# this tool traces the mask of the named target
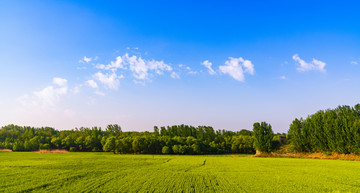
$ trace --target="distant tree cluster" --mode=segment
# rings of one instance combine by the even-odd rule
[[[155,125],[153,133],[147,132],[129,134],[125,134],[117,136],[103,137],[107,139],[102,150],[117,153],[132,153],[155,154],[211,154],[234,153],[252,153],[255,151],[253,147],[253,138],[250,131],[244,130],[236,132],[222,130],[214,131],[213,127],[203,126],[196,127],[185,125],[176,125],[172,126],[158,128]]]
[[[36,151],[40,149],[64,149],[72,151],[102,151],[101,139],[106,133],[110,133],[110,131],[103,132],[100,128],[94,127],[92,129],[88,128],[83,128],[71,130],[67,130],[59,131],[49,127],[36,128],[32,127],[22,127],[14,125],[9,125],[1,128],[0,131],[0,148],[5,149],[11,149],[14,151]]]
[[[358,104],[353,107],[347,106],[340,106],[334,109],[330,109],[323,111],[319,111],[314,114],[309,116],[305,119],[295,119],[290,126],[288,133],[289,134],[290,142],[295,150],[299,152],[320,152],[327,153],[332,152],[350,154],[348,153],[360,154],[360,104]]]
[[[234,153],[255,153],[253,145],[254,141],[254,137],[251,131],[243,130],[237,132],[222,130],[215,131],[212,127],[204,126],[195,127],[186,125],[179,125],[164,127],[154,127],[154,132],[122,132],[120,126],[116,125],[108,125],[105,130],[97,127],[89,128],[82,128],[70,130],[63,130],[59,131],[49,127],[36,128],[32,127],[22,127],[14,125],[3,126],[0,130],[0,149],[11,149],[14,151],[36,151],[40,149],[65,149],[71,151],[92,152],[103,151],[118,153],[166,154],[211,154]]]

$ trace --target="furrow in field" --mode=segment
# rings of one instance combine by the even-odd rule
[[[44,173],[39,175],[39,173],[34,173],[30,171],[26,171],[28,172],[24,172],[21,174],[19,174],[19,176],[23,176],[23,178],[16,178],[9,183],[9,181],[7,181],[7,183],[5,187],[3,187],[7,189],[5,190],[9,192],[21,191],[23,187],[30,187],[34,185],[34,182],[42,182],[40,181],[48,182],[44,184],[48,184],[50,180],[51,181],[58,180],[58,176],[66,176],[70,174],[72,174],[74,173],[69,171],[58,173]],[[43,185],[38,185],[41,186]],[[20,191],[19,189],[20,186]]]
[[[84,174],[79,174],[67,177],[60,179],[58,179],[45,183],[29,188],[19,191],[20,192],[27,192],[34,191],[42,189],[44,189],[49,186],[53,185],[56,186],[60,184],[63,184],[64,182],[77,180],[77,179],[81,178],[86,177],[88,173],[82,173]]]

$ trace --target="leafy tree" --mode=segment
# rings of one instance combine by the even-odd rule
[[[271,125],[265,122],[261,122],[261,124],[257,122],[253,124],[254,141],[254,145],[257,151],[268,153],[271,152],[273,149],[272,140],[274,135],[272,129]]]
[[[58,137],[57,136],[53,136],[51,140],[52,145],[53,143],[54,148],[60,149],[61,145],[61,139]]]
[[[164,146],[162,149],[162,154],[170,154],[171,151],[169,147],[168,146]]]
[[[312,115],[308,116],[305,120],[301,119],[295,119],[290,126],[289,132],[290,142],[296,151],[303,152],[321,152],[325,153],[332,152],[343,153],[347,154],[352,153],[356,154],[360,152],[360,129],[359,125],[360,115],[360,105],[358,104],[353,107],[347,106],[340,106],[334,109],[329,109],[325,111],[319,111]]]
[[[111,135],[118,136],[120,135],[122,131],[120,126],[116,124],[111,124],[106,127],[106,131]]]
[[[115,142],[116,138],[114,136],[110,136],[112,137],[107,138],[106,142],[103,148],[104,151],[107,152],[115,152]]]
[[[175,154],[179,154],[180,153],[179,150],[180,149],[179,145],[174,145],[172,148],[172,149]]]
[[[156,136],[160,135],[159,128],[156,126],[154,126],[154,133]]]

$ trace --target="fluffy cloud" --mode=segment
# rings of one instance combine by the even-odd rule
[[[130,69],[133,74],[133,75],[136,79],[145,80],[148,76],[148,67],[144,60],[140,57],[138,57],[134,55],[130,57],[129,58],[128,54],[125,54],[124,57],[125,61],[127,62],[130,67]]]
[[[97,58],[96,56],[93,60],[93,58],[84,56],[80,61],[79,59],[79,63],[88,63],[92,61],[97,59]]]
[[[129,68],[135,78],[140,80],[144,80],[149,79],[149,71],[153,71],[157,74],[161,75],[165,71],[172,71],[172,68],[168,65],[166,64],[162,61],[150,60],[146,60],[141,58],[134,55],[132,56],[127,55],[129,54],[125,54],[123,57],[124,61],[128,66],[129,64]]]
[[[359,63],[356,61],[351,61],[350,64],[354,65],[358,65]]]
[[[41,99],[43,103],[48,104],[52,106],[55,106],[55,104],[58,100],[59,101],[61,95],[65,95],[67,93],[68,89],[67,85],[67,81],[66,79],[58,78],[53,78],[53,84],[57,85],[59,87],[49,86],[38,92],[34,92],[34,95]]]
[[[217,74],[216,73],[212,68],[212,63],[207,60],[201,63],[201,64],[205,66],[208,70],[208,73],[211,75]]]
[[[219,69],[222,73],[227,74],[228,74],[233,78],[238,81],[243,81],[245,80],[244,73],[247,73],[253,75],[254,73],[254,66],[251,62],[250,60],[245,60],[241,57],[237,58],[229,57],[229,61],[228,59],[225,63],[225,65],[219,67]]]
[[[57,102],[60,100],[61,96],[66,95],[68,92],[67,80],[62,78],[58,78],[56,77],[54,78],[53,79],[53,85],[48,86],[39,91],[37,91],[33,92],[33,95],[30,95],[26,94],[21,97],[18,98],[18,100],[22,105],[30,107],[39,107],[39,106],[44,108],[48,107],[52,107],[56,106]]]
[[[89,58],[85,56],[84,56],[83,60],[87,63],[93,60],[91,59],[93,58]]]
[[[152,76],[152,72],[157,73],[155,74],[161,75],[166,71],[170,72],[172,69],[169,65],[164,63],[164,61],[151,60],[147,60],[142,58],[135,55],[130,56],[127,52],[125,55],[116,57],[116,60],[107,65],[100,64],[96,66],[96,68],[104,70],[110,70],[114,72],[118,69],[128,69],[131,71],[134,78],[140,80],[148,80]]]
[[[105,73],[105,74],[101,72],[98,72],[93,75],[95,79],[96,79],[104,85],[105,85],[106,88],[109,89],[117,90],[119,86],[120,82],[120,79],[124,77],[122,76],[118,76],[115,72],[109,73]]]
[[[162,61],[150,60],[152,61],[148,61],[147,64],[150,70],[154,70],[157,74],[162,75],[163,73],[163,71],[172,71],[172,68],[168,65],[166,64]]]
[[[56,77],[54,78],[53,79],[53,83],[61,87],[63,87],[67,85],[67,80],[62,78],[58,78]]]
[[[322,72],[326,72],[325,68],[326,64],[326,63],[323,62],[314,58],[313,59],[311,63],[306,62],[299,57],[298,54],[296,54],[292,57],[295,62],[301,66],[296,69],[300,72],[302,72],[314,70]]]
[[[89,80],[85,82],[87,83],[86,84],[91,87],[94,88],[98,88],[98,87],[97,83],[93,80]]]

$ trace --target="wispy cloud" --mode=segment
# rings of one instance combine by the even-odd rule
[[[201,63],[201,64],[207,68],[208,69],[208,73],[211,75],[217,74],[216,73],[212,68],[212,63],[207,60],[205,60],[205,61]]]
[[[253,75],[254,73],[254,66],[250,60],[245,60],[241,57],[237,58],[229,57],[229,58],[225,63],[225,65],[221,66],[219,66],[219,70],[223,73],[226,74],[228,74],[233,78],[238,81],[244,82],[243,81],[245,80],[244,73],[249,73],[247,74]]]
[[[298,54],[296,54],[292,57],[295,62],[300,65],[297,69],[300,72],[311,71],[313,70],[322,72],[326,72],[325,65],[326,67],[326,63],[321,61],[314,58],[313,59],[311,62],[306,62],[300,58]]]
[[[102,64],[98,64],[97,63],[96,68],[104,70],[108,70],[115,71],[118,69],[127,69],[124,66],[123,62],[124,62],[121,56],[117,56],[115,61],[111,61],[110,64],[106,65]]]
[[[186,66],[185,69],[186,69],[188,74],[192,74],[193,75],[198,74],[198,72],[193,70],[188,66]]]
[[[67,85],[67,81],[66,79],[58,78],[53,78],[53,84],[57,85],[58,87],[52,85],[47,87],[40,91],[36,92],[34,92],[34,95],[38,97],[44,104],[49,105],[55,106],[55,104],[58,100],[59,101],[61,95],[65,95],[66,94],[68,89]]]
[[[40,106],[44,108],[50,107],[54,107],[59,101],[61,97],[62,96],[67,94],[68,92],[67,80],[63,78],[60,78],[57,77],[53,78],[53,84],[42,89],[43,90],[33,92],[32,95],[26,94],[21,97],[17,98],[22,105],[27,106]]]
[[[176,79],[180,79],[180,77],[178,73],[174,72],[171,73],[171,78]]]
[[[91,87],[94,88],[98,88],[98,87],[97,83],[93,80],[89,80],[85,82],[87,83],[86,84]]]
[[[88,62],[94,61],[98,59],[98,58],[96,55],[94,58],[85,56],[83,58],[79,60],[79,63],[90,63]]]

